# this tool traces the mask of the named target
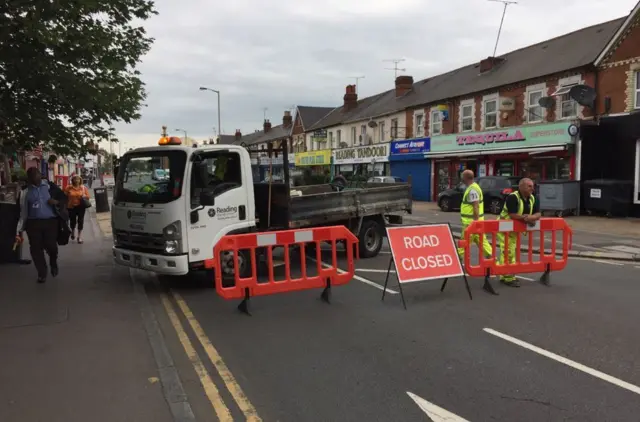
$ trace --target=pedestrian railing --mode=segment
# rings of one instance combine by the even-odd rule
[[[352,279],[355,273],[355,261],[358,257],[358,238],[344,226],[333,226],[317,228],[231,235],[223,237],[214,248],[215,281],[217,293],[226,300],[243,299],[237,309],[249,314],[248,306],[250,297],[267,295],[318,288],[324,288],[321,298],[329,303],[331,287],[346,284]],[[338,262],[337,248],[340,243],[346,245],[346,269],[339,269]],[[223,266],[233,269],[233,280],[224,280]],[[330,258],[322,256],[321,244],[330,244]],[[282,248],[284,255],[283,260],[274,259],[274,249]],[[284,267],[284,275],[276,278],[275,271],[276,267]],[[231,266],[223,264],[223,256],[233,261]],[[248,271],[242,271],[243,265],[248,265]],[[306,253],[312,254],[316,258],[310,259]],[[299,272],[299,276],[293,276],[293,272]]]
[[[543,273],[540,280],[544,284],[550,284],[549,272],[562,270],[567,266],[569,253],[572,247],[572,229],[563,218],[541,218],[533,226],[520,221],[508,220],[495,220],[475,221],[468,226],[459,242],[459,246],[465,250],[464,259],[465,272],[470,276],[485,277],[485,289],[492,291],[489,281],[489,277],[496,275],[535,273]],[[478,263],[474,264],[471,260],[471,249],[474,244],[482,245],[486,239],[489,243],[494,254],[488,258],[482,252],[478,253]],[[513,242],[515,242],[515,256],[509,259],[509,251]],[[498,249],[503,256],[499,260]],[[549,247],[545,245],[547,241],[551,241]]]

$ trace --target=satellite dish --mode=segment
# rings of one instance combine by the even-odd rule
[[[546,109],[550,109],[554,107],[555,101],[556,100],[552,97],[541,97],[538,102],[540,106]]]
[[[595,89],[589,86],[585,85],[576,85],[569,90],[569,96],[576,101],[579,105],[587,107],[594,108],[596,96],[597,95]]]
[[[375,121],[371,120],[368,122],[368,126],[371,128],[374,128],[378,126],[378,125]]]

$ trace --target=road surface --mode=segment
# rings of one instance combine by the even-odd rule
[[[198,420],[223,420],[227,410],[235,420],[294,421],[395,421],[449,420],[458,421],[637,421],[640,409],[640,366],[636,364],[640,349],[637,323],[639,319],[640,265],[573,259],[564,272],[553,274],[551,288],[536,284],[537,274],[528,276],[519,290],[493,283],[501,296],[491,296],[481,291],[482,279],[470,279],[474,300],[469,300],[461,279],[452,279],[443,294],[437,281],[407,284],[403,290],[409,310],[404,311],[395,279],[390,280],[390,291],[382,303],[381,296],[390,256],[386,245],[380,257],[358,261],[356,279],[346,286],[334,289],[332,305],[319,301],[320,290],[253,298],[251,318],[236,311],[237,302],[225,302],[210,287],[212,280],[189,281],[181,278],[157,281],[153,275],[131,272],[136,282],[146,282],[148,293]],[[438,419],[444,408],[458,419]]]

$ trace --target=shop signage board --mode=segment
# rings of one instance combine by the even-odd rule
[[[333,161],[335,165],[346,164],[352,164],[378,162],[389,162],[389,143],[382,143],[371,145],[363,146],[333,150]]]
[[[393,141],[390,145],[390,155],[413,154],[418,154],[425,153],[430,151],[430,137],[421,138],[406,140]]]
[[[510,127],[479,132],[462,133],[449,135],[441,135],[432,138],[430,152],[472,151],[477,150],[530,147],[558,144],[571,144],[575,142],[574,138],[569,134],[569,128],[573,122],[560,122],[556,123]]]
[[[295,164],[297,167],[306,166],[316,166],[331,165],[331,150],[318,150],[314,151],[301,152],[295,154]]]

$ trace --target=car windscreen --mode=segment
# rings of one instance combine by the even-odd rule
[[[149,204],[155,204],[167,203],[179,198],[182,194],[184,173],[187,157],[185,151],[159,151],[130,153],[124,156],[120,166],[114,199],[117,202],[127,202]],[[159,174],[165,176],[159,178]]]

